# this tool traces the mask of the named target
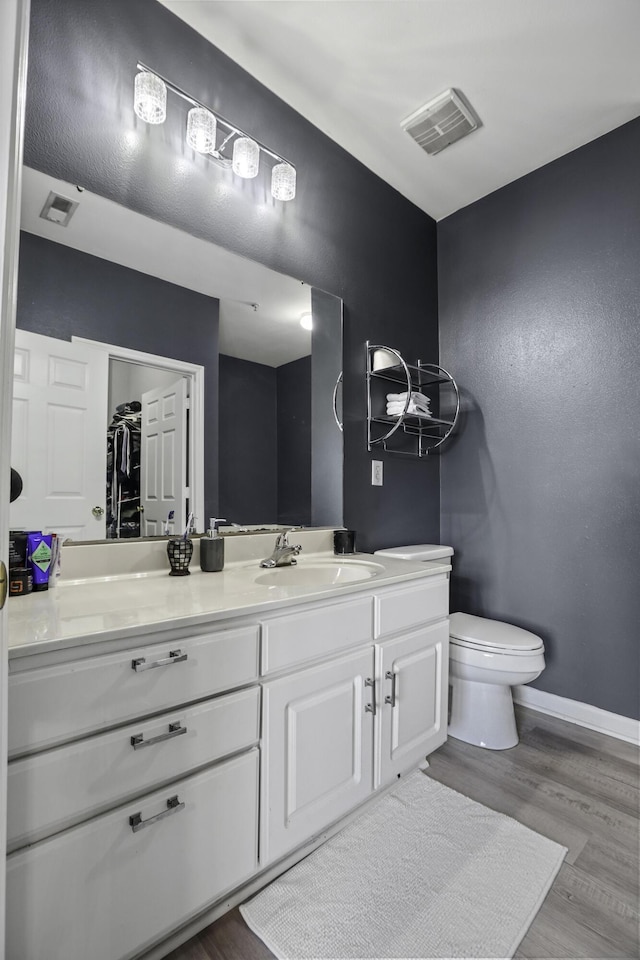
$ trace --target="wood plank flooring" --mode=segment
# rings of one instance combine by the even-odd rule
[[[639,750],[635,746],[525,708],[517,708],[520,744],[508,751],[485,751],[452,739],[430,757],[429,776],[495,810],[500,811],[569,848],[569,852],[553,886],[517,952],[517,960],[578,960],[602,960],[611,958],[640,959],[638,906],[640,891]],[[273,954],[248,930],[236,908],[167,956],[165,960],[272,960]]]

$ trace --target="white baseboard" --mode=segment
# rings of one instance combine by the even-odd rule
[[[640,741],[640,721],[609,712],[591,705],[565,698],[536,689],[526,685],[513,686],[513,698],[515,702],[539,711],[637,745]]]

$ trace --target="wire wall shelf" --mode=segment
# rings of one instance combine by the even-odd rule
[[[459,390],[453,377],[441,366],[418,360],[416,364],[408,364],[395,348],[367,342],[367,385],[368,407],[367,429],[369,452],[380,446],[387,452],[422,458],[440,448],[453,431],[458,420],[460,407]],[[398,384],[400,389],[392,392],[403,399],[396,401],[405,409],[391,414],[387,412],[389,384]],[[417,402],[429,412],[410,412],[416,401],[415,393],[424,398]]]

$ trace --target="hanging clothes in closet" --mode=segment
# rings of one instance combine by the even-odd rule
[[[141,402],[132,401],[117,406],[107,434],[107,538],[140,537],[140,461],[141,439]]]

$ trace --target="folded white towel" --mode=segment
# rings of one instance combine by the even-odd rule
[[[427,419],[433,419],[432,413],[415,410],[407,411],[407,415],[414,417],[422,418]],[[398,418],[402,417],[402,412],[394,411],[387,411],[387,416]]]
[[[399,416],[406,412],[408,414],[428,417],[432,416],[429,408],[421,404],[416,403],[412,401],[409,404],[405,412],[405,405],[400,403],[388,403],[386,409],[387,415],[394,416]]]
[[[417,391],[413,391],[411,394],[411,400],[428,407],[430,404],[430,398]],[[400,402],[404,404],[407,398],[407,392],[397,394],[387,394],[386,398],[388,402]]]

